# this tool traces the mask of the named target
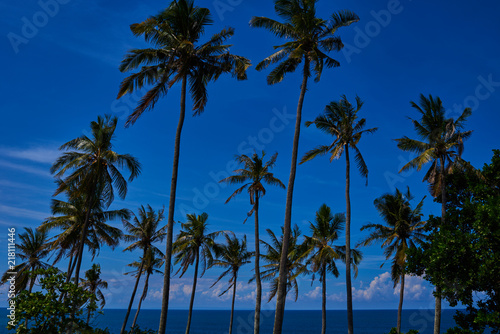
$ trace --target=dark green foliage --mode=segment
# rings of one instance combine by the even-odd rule
[[[151,329],[142,329],[138,326],[134,326],[129,332],[126,333],[131,334],[156,334],[156,331],[155,331]]]
[[[439,217],[433,217],[429,219],[431,243],[420,249],[410,253],[408,269],[417,274],[425,274],[425,278],[433,283],[442,286],[442,296],[447,299],[452,307],[460,303],[467,306],[467,312],[458,312],[454,319],[459,327],[449,331],[451,333],[481,333],[488,325],[494,333],[500,333],[500,262],[500,151],[495,149],[491,164],[483,166],[481,175],[474,171],[464,170],[452,174],[446,177],[447,205],[446,224],[441,226]]]
[[[15,329],[17,334],[40,333],[62,333],[69,328],[73,328],[72,333],[93,333],[92,329],[89,327],[81,317],[85,310],[90,310],[91,315],[97,308],[95,295],[81,287],[77,286],[73,283],[66,282],[66,275],[54,268],[36,270],[34,274],[43,276],[40,280],[41,290],[33,293],[29,293],[25,290],[14,298],[16,307],[15,319],[13,325],[9,324],[8,329]],[[66,297],[61,301],[58,299],[63,292]],[[76,316],[71,320],[71,314]],[[26,326],[27,319],[28,329]]]

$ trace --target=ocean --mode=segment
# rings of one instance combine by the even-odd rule
[[[397,310],[354,310],[355,334],[387,334],[391,328],[396,326]],[[193,310],[190,334],[221,334],[228,333],[230,310]],[[307,310],[301,311],[291,310],[285,312],[283,334],[321,333],[321,310]],[[405,334],[409,329],[418,329],[420,334],[431,334],[433,330],[433,310],[403,310],[402,317],[402,330]],[[105,309],[103,314],[93,320],[93,326],[103,328],[108,328],[112,334],[119,334],[126,310],[116,309]],[[334,334],[343,334],[347,333],[346,311],[338,310],[327,311],[327,333]],[[233,334],[248,334],[253,333],[253,311],[236,310],[234,315]],[[169,310],[167,334],[184,334],[188,315],[188,310]],[[140,327],[157,330],[160,310],[141,310],[138,321]],[[260,333],[265,334],[272,333],[274,315],[274,311],[263,311],[261,318],[262,324]],[[453,318],[456,310],[442,310],[441,332],[455,325]],[[4,323],[0,329],[0,333],[7,333],[6,327],[6,310],[2,309],[2,316]],[[129,318],[129,326],[135,314],[133,309]]]

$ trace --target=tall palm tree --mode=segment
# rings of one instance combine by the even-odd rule
[[[261,197],[265,195],[266,191],[263,183],[280,187],[284,189],[285,187],[283,183],[273,175],[270,171],[275,165],[277,157],[277,152],[271,158],[271,159],[264,163],[265,151],[260,157],[256,152],[250,157],[243,155],[236,156],[236,160],[239,164],[243,164],[243,168],[234,171],[235,175],[230,176],[220,181],[232,184],[243,184],[227,199],[226,203],[246,189],[250,196],[250,202],[252,209],[247,216],[250,216],[253,212],[255,219],[255,268],[254,266],[256,281],[256,302],[254,316],[254,334],[259,332],[260,322],[260,316],[262,289],[260,270],[259,223],[259,202]]]
[[[463,141],[471,136],[472,131],[460,131],[464,128],[466,119],[471,115],[471,108],[466,108],[456,120],[452,118],[446,118],[446,112],[439,97],[434,98],[431,94],[428,98],[421,93],[420,98],[420,105],[412,101],[411,105],[421,116],[421,120],[411,119],[415,130],[421,140],[411,139],[406,136],[396,140],[399,149],[415,153],[419,155],[402,167],[400,172],[415,168],[419,171],[426,163],[431,162],[431,166],[425,175],[423,181],[429,183],[431,195],[436,198],[441,194],[441,223],[445,225],[446,203],[446,188],[445,183],[446,175],[453,171],[456,166],[469,166],[461,157],[464,147]],[[441,305],[440,289],[437,285],[436,292],[434,334],[440,334]]]
[[[79,276],[84,246],[90,220],[92,209],[100,205],[107,209],[114,199],[114,189],[116,189],[120,198],[124,199],[127,193],[127,182],[118,169],[125,168],[130,172],[129,182],[136,178],[140,173],[141,167],[137,159],[128,154],[119,154],[113,151],[113,144],[114,134],[118,119],[107,114],[105,117],[98,116],[97,121],[91,122],[92,139],[83,135],[62,145],[59,150],[74,150],[63,153],[51,167],[51,173],[60,178],[67,172],[72,172],[59,185],[54,195],[70,190],[72,197],[84,196],[85,200],[85,219],[82,227],[75,271],[75,283],[79,282]]]
[[[271,85],[281,82],[287,74],[295,71],[303,61],[303,76],[297,108],[297,113],[293,143],[291,167],[288,185],[284,226],[284,234],[289,236],[291,229],[291,223],[292,201],[297,161],[302,109],[309,79],[312,70],[315,74],[315,81],[319,82],[324,66],[330,68],[340,66],[339,62],[327,55],[328,51],[340,51],[344,47],[341,38],[335,35],[337,29],[359,21],[359,16],[347,10],[331,14],[330,20],[326,20],[316,17],[316,4],[318,0],[275,0],[275,11],[284,22],[280,22],[266,17],[253,17],[250,22],[250,26],[266,28],[278,37],[287,40],[284,44],[274,47],[279,50],[262,61],[256,66],[256,70],[262,70],[272,64],[279,63],[270,73],[267,78],[267,83]],[[273,333],[278,334],[282,333],[282,325],[285,300],[286,280],[286,257],[288,245],[288,237],[283,244],[281,272]]]
[[[346,223],[345,227],[346,237],[346,258],[345,263],[351,263],[350,227],[351,223],[350,182],[350,161],[349,148],[355,151],[355,160],[358,170],[362,177],[367,179],[368,175],[368,168],[357,146],[363,134],[368,133],[374,133],[378,128],[364,129],[367,120],[363,118],[358,120],[358,113],[363,104],[360,98],[356,96],[356,108],[347,99],[344,94],[339,101],[333,101],[325,107],[325,112],[313,121],[305,123],[307,127],[314,125],[320,130],[334,137],[334,141],[328,145],[321,145],[312,150],[308,151],[301,160],[301,164],[312,159],[316,156],[330,154],[330,162],[335,159],[339,159],[343,153],[345,153],[346,163],[346,186],[345,190],[346,206]],[[346,266],[347,311],[348,319],[348,333],[353,334],[353,328],[352,295],[351,270],[350,266]]]
[[[394,255],[392,263],[391,272],[392,279],[394,283],[394,288],[400,282],[400,298],[398,310],[397,327],[397,332],[400,333],[401,327],[401,316],[404,292],[406,253],[409,248],[413,248],[417,245],[423,245],[427,237],[424,233],[425,222],[421,220],[422,216],[422,209],[424,197],[413,210],[411,207],[410,202],[413,198],[410,191],[407,187],[407,192],[403,194],[398,188],[394,194],[385,194],[378,198],[374,202],[375,206],[386,225],[378,224],[367,224],[362,227],[361,231],[367,229],[372,231],[370,235],[358,244],[366,246],[374,242],[382,242],[382,246],[387,260]]]
[[[237,282],[237,278],[239,270],[243,265],[251,262],[250,260],[255,254],[255,252],[247,252],[247,245],[246,234],[241,241],[235,236],[225,235],[226,243],[215,248],[216,259],[212,260],[209,267],[220,267],[226,269],[218,278],[211,287],[217,284],[225,276],[230,275],[229,284],[228,288],[218,295],[221,296],[233,288],[233,294],[232,299],[230,321],[229,330],[229,334],[232,334],[233,320]]]
[[[181,230],[173,246],[175,257],[175,264],[182,264],[178,271],[181,272],[180,278],[185,274],[190,265],[195,264],[195,269],[190,301],[188,319],[187,325],[185,333],[189,334],[197,282],[199,265],[201,260],[202,266],[202,270],[201,275],[202,277],[207,267],[213,257],[212,253],[216,245],[215,241],[216,237],[222,234],[227,234],[223,231],[208,233],[207,221],[208,217],[207,212],[200,215],[192,214],[187,214],[187,222],[181,224]]]
[[[315,223],[310,223],[311,236],[306,236],[305,242],[309,256],[308,264],[310,262],[314,281],[314,274],[318,273],[322,284],[322,334],[326,334],[326,278],[328,272],[338,278],[339,274],[335,261],[339,259],[345,263],[346,258],[345,251],[345,246],[336,246],[332,244],[338,240],[340,232],[344,227],[345,219],[344,214],[338,213],[333,215],[330,208],[324,203],[316,213]],[[355,278],[357,275],[357,266],[363,257],[357,249],[352,249],[352,266],[355,273]]]
[[[228,53],[231,45],[224,44],[234,33],[234,28],[226,28],[214,35],[205,43],[200,43],[200,39],[205,32],[205,28],[213,22],[208,9],[195,6],[193,0],[175,0],[158,15],[149,18],[141,23],[130,25],[134,36],[144,36],[146,42],[153,44],[152,48],[130,50],[121,63],[120,71],[125,72],[141,69],[123,80],[118,94],[118,98],[148,85],[152,85],[128,119],[126,125],[131,125],[147,110],[152,109],[160,97],[164,97],[172,86],[177,83],[181,84],[180,114],[175,138],[172,177],[167,224],[168,224],[162,308],[159,329],[160,334],[165,334],[169,298],[174,216],[179,159],[181,134],[185,116],[187,88],[188,82],[193,102],[194,115],[200,115],[204,110],[208,97],[206,87],[208,82],[217,80],[221,74],[230,73],[239,80],[246,80],[246,70],[250,65],[249,59]]]
[[[50,246],[50,251],[56,251],[55,264],[65,256],[69,257],[67,276],[68,282],[76,265],[75,257],[78,251],[82,230],[86,217],[84,197],[70,197],[68,202],[55,199],[52,200],[51,210],[53,215],[45,220],[37,229],[41,231],[49,231],[53,229],[60,229],[62,232],[51,239]],[[103,210],[102,206],[99,201],[96,207],[92,208],[89,219],[86,236],[84,243],[88,248],[92,256],[92,261],[99,252],[102,244],[106,245],[113,249],[117,246],[122,238],[123,234],[121,230],[105,223],[110,220],[121,219],[130,219],[130,211],[127,209],[115,210]]]
[[[18,234],[18,238],[21,242],[16,245],[16,256],[20,258],[23,262],[16,265],[12,270],[8,269],[3,275],[1,279],[2,284],[6,283],[12,276],[11,272],[15,272],[15,293],[17,294],[21,291],[27,289],[30,294],[38,276],[35,274],[35,270],[40,269],[46,269],[50,267],[50,265],[42,260],[50,254],[48,242],[47,233],[29,228],[24,228],[26,232]]]
[[[299,237],[301,236],[301,232],[298,226],[295,224],[289,236],[289,244],[287,258],[286,296],[291,289],[293,291],[296,301],[298,297],[298,286],[297,277],[308,273],[307,266],[305,262],[307,254],[307,247],[299,242]],[[266,251],[261,257],[267,264],[263,266],[262,276],[262,280],[271,282],[270,289],[271,287],[268,303],[276,296],[278,291],[280,270],[281,253],[283,248],[284,233],[278,238],[271,229],[266,229],[270,238],[270,242],[261,241]],[[250,280],[251,281],[255,280],[255,276]],[[284,230],[282,226],[282,232]]]
[[[158,257],[150,248],[144,260],[144,263],[142,273],[147,275],[146,276],[143,290],[137,309],[131,328],[134,328],[136,324],[141,307],[142,303],[147,296],[149,285],[149,276],[155,273],[162,274],[164,273],[157,269],[160,269],[164,262],[164,258]],[[127,266],[136,268],[136,274],[138,274],[143,259],[141,258],[141,262],[135,261]]]
[[[138,210],[138,215],[134,215],[132,222],[123,219],[123,224],[128,233],[124,237],[125,240],[133,243],[124,249],[124,251],[132,251],[138,249],[142,250],[142,257],[133,291],[131,297],[121,330],[121,334],[125,333],[125,329],[141,276],[143,272],[148,253],[152,252],[156,255],[163,257],[164,255],[154,244],[154,243],[163,241],[166,235],[166,226],[159,227],[160,222],[164,219],[164,209],[161,209],[156,212],[150,205],[147,205],[147,209],[142,205]]]
[[[91,292],[96,298],[96,301],[100,301],[100,307],[102,311],[102,309],[106,303],[104,295],[101,289],[108,289],[108,283],[101,278],[101,268],[99,264],[94,263],[91,268],[85,272],[85,279],[81,281],[81,286],[87,291]],[[89,308],[86,323],[89,324],[91,312]]]

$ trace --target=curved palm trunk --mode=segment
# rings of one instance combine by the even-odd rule
[[[281,257],[279,271],[279,278],[274,325],[273,334],[282,334],[282,327],[286,296],[287,272],[287,258],[289,243],[289,237],[291,230],[291,225],[292,205],[293,191],[296,172],[299,140],[300,132],[302,109],[305,95],[307,88],[307,82],[308,78],[307,74],[309,69],[309,59],[306,57],[304,64],[304,73],[301,87],[301,91],[298,103],[294,137],[293,142],[292,159],[289,180],[287,189],[286,206],[284,226],[284,233]]]
[[[194,277],[191,295],[189,308],[188,319],[186,330],[185,334],[189,334],[191,321],[192,317],[192,313],[196,288],[198,272],[199,262],[199,251],[198,249],[196,255],[195,270]]]
[[[90,201],[87,210],[85,220],[83,227],[82,235],[79,244],[79,249],[78,249],[76,265],[75,272],[75,284],[78,285],[79,283],[79,276],[81,265],[83,254],[84,243],[87,233],[90,217],[90,212],[93,205]]]
[[[321,334],[325,334],[326,332],[326,288],[327,290],[326,283],[326,265],[323,265],[322,272],[322,329]]]
[[[69,281],[71,277],[72,271],[73,258],[73,254],[71,254],[70,257],[68,265],[67,273],[67,277],[66,282],[70,282]]]
[[[136,281],[132,294],[129,304],[124,321],[121,329],[120,334],[124,334],[129,315],[133,304],[134,299],[142,273],[143,268],[144,264],[144,259],[141,263]],[[145,256],[145,252],[143,258],[143,260]]]
[[[401,283],[400,292],[400,297],[398,309],[397,324],[397,333],[400,333],[401,331],[401,320],[403,301],[404,293],[405,275],[403,272],[401,275],[400,285]]]
[[[349,150],[348,145],[345,145],[346,169],[346,186],[345,190],[346,204],[346,223],[345,227],[346,237],[346,279],[347,301],[347,310],[348,330],[348,334],[353,334],[353,318],[352,295],[351,270],[351,261],[350,234],[351,214],[350,191],[350,165]]]
[[[167,238],[165,257],[165,266],[163,290],[162,302],[162,306],[158,334],[165,334],[169,299],[170,281],[170,275],[172,252],[174,215],[174,211],[176,195],[176,191],[180,150],[180,146],[181,134],[185,116],[186,100],[186,90],[187,78],[185,75],[182,82],[181,94],[180,111],[179,120],[176,133],[174,148],[174,153],[172,175],[169,205],[169,209],[167,225],[167,233],[166,240]]]
[[[444,164],[445,162],[443,157],[440,157],[441,167],[441,175],[442,179],[441,186],[441,198],[442,204],[441,211],[441,223],[444,227],[445,222],[446,206],[446,185],[445,181],[446,173]],[[441,310],[441,295],[440,297],[441,290],[439,286],[436,286],[435,309],[434,330],[434,334],[440,334]]]
[[[256,302],[254,316],[254,334],[259,334],[260,326],[260,313],[261,305],[262,289],[260,271],[260,248],[259,225],[259,216],[258,218],[259,210],[259,197],[256,193],[255,198],[255,206],[254,204],[255,212],[255,264],[256,286]],[[231,317],[231,323],[232,321],[232,315]]]
[[[234,309],[236,292],[237,276],[237,272],[234,272],[234,281],[232,303],[230,319],[229,332],[228,334],[232,334],[233,321]]]
[[[150,272],[148,272],[146,276],[145,284],[144,287],[143,292],[139,301],[138,307],[131,327],[132,329],[136,324],[136,322],[138,318],[139,313],[141,308],[142,302],[146,297],[147,291],[148,291],[148,287]]]

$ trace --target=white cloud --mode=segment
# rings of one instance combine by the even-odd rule
[[[48,168],[37,168],[28,166],[21,164],[12,163],[4,160],[0,160],[0,166],[32,174],[48,177],[52,178]]]
[[[1,212],[10,216],[17,217],[33,219],[38,220],[43,220],[47,218],[47,217],[51,215],[48,213],[37,211],[32,210],[13,207],[4,205],[0,205],[0,212]]]
[[[308,298],[315,299],[321,296],[322,292],[321,287],[316,287],[316,288],[312,290],[307,293],[304,294],[304,296]]]
[[[399,298],[400,288],[400,283],[395,288],[389,272],[384,272],[373,279],[367,287],[357,289],[353,287],[353,299],[364,301],[383,300],[396,300]],[[405,275],[405,290],[404,297],[408,300],[428,300],[431,296],[431,290],[425,285],[425,281],[419,277]]]
[[[55,148],[39,147],[28,148],[30,149],[5,148],[0,148],[0,154],[8,157],[21,159],[28,160],[36,162],[48,164],[52,164],[61,154],[59,150]]]

